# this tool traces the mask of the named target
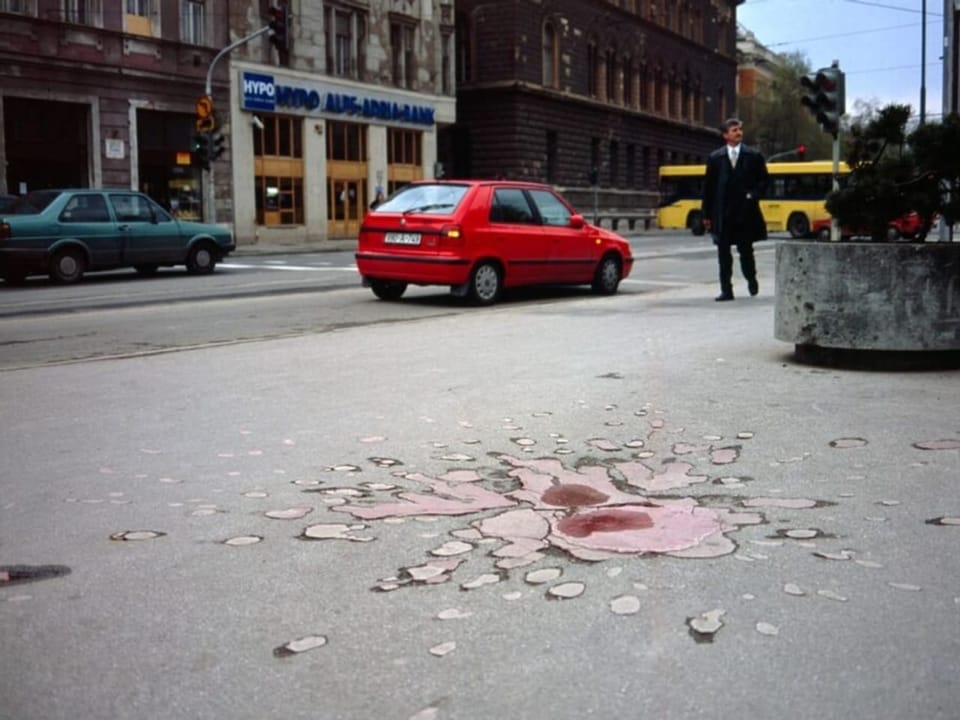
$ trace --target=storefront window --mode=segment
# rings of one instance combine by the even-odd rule
[[[390,128],[388,132],[388,172],[387,193],[391,194],[400,187],[408,183],[422,178],[422,132],[413,130]]]
[[[302,118],[289,116],[269,115],[262,118],[263,128],[254,131],[255,198],[257,225],[295,225],[304,223],[302,136],[303,125]]]
[[[362,124],[327,121],[326,126],[327,150],[327,188],[328,232],[331,237],[348,237],[356,234],[361,219],[368,206],[367,126]]]

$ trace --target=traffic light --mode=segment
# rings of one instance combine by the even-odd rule
[[[205,169],[209,169],[211,157],[210,154],[210,134],[206,132],[195,132],[193,135],[193,144],[192,151],[195,159],[198,164]]]
[[[219,130],[215,130],[210,136],[209,158],[212,161],[219,159],[225,151],[225,137]]]
[[[822,68],[815,73],[807,74],[801,78],[801,83],[806,91],[801,98],[801,103],[808,107],[824,131],[837,137],[840,129],[840,120],[845,111],[845,76],[836,62],[828,68]]]
[[[268,8],[268,12],[270,19],[268,25],[270,29],[270,39],[272,44],[281,52],[289,52],[289,46],[290,36],[289,29],[290,17],[288,13],[288,7],[284,4],[279,5],[272,5]]]

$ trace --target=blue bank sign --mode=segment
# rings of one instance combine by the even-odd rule
[[[390,122],[400,122],[431,126],[435,123],[435,108],[425,105],[419,105],[383,98],[305,87],[288,86],[276,83],[272,75],[244,71],[241,78],[242,86],[242,108],[249,111],[272,112],[285,111],[356,116]]]

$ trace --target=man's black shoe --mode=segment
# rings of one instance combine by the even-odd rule
[[[755,296],[759,293],[759,288],[757,280],[753,279],[748,281],[748,286],[749,292],[751,296]]]
[[[721,302],[724,301],[731,301],[735,299],[733,293],[722,293],[716,297],[715,296],[715,301]]]

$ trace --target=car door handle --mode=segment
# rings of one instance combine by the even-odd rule
[[[118,225],[118,230],[123,231],[127,231],[131,229],[129,225],[127,224],[120,224],[122,225]]]

